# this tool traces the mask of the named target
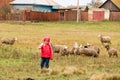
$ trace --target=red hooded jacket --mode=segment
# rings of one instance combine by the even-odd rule
[[[47,44],[41,43],[39,47],[40,50],[41,48],[41,52],[40,56],[46,58],[50,58],[52,61],[53,57],[52,48],[50,44]]]

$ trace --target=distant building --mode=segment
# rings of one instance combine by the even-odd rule
[[[60,5],[52,0],[16,0],[10,3],[13,7],[13,12],[18,11],[28,10],[29,12],[29,10],[43,12],[53,12],[57,11],[59,7],[62,7]]]
[[[110,10],[112,12],[120,12],[120,0],[108,0],[104,2],[99,8],[104,8]]]

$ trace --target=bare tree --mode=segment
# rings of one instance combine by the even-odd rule
[[[0,9],[0,14],[5,15],[9,13],[10,13],[11,9],[9,6],[2,6]]]
[[[88,6],[95,8],[98,8],[103,2],[100,0],[92,0],[89,4],[88,2]]]

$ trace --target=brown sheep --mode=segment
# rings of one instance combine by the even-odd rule
[[[98,57],[98,54],[96,50],[92,48],[88,48],[80,47],[76,50],[76,54],[79,55],[84,55],[89,56]]]
[[[109,45],[105,45],[106,50],[108,51],[109,57],[113,57],[111,56],[115,57],[114,56],[118,57],[117,50],[114,48],[110,48],[110,46]]]
[[[65,55],[74,55],[74,50],[76,49],[72,48],[73,49],[68,48],[66,50],[65,48],[62,54]]]
[[[92,48],[96,50],[99,55],[100,53],[100,48],[97,46],[90,45],[88,42],[84,47],[85,48]]]
[[[102,44],[106,43],[111,44],[111,40],[110,36],[106,36],[101,35],[97,36],[99,37]]]
[[[80,49],[80,54],[85,54],[83,55],[89,56],[98,57],[98,52],[97,54],[96,50],[91,48],[92,49],[88,48],[82,48],[84,49]]]
[[[66,45],[53,45],[51,44],[53,51],[53,53],[63,53],[64,50],[68,48]]]
[[[13,45],[14,43],[17,39],[16,37],[10,39],[8,38],[2,38],[1,40],[2,46],[4,44],[9,45]]]
[[[65,45],[54,45],[53,48],[53,52],[59,53],[63,56],[68,55],[74,55],[75,53],[76,48],[78,48],[78,45],[76,41],[75,44],[74,43],[73,48],[69,48]]]

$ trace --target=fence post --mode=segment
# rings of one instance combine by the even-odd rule
[[[26,11],[23,11],[22,14],[22,20],[25,21],[26,21]]]

